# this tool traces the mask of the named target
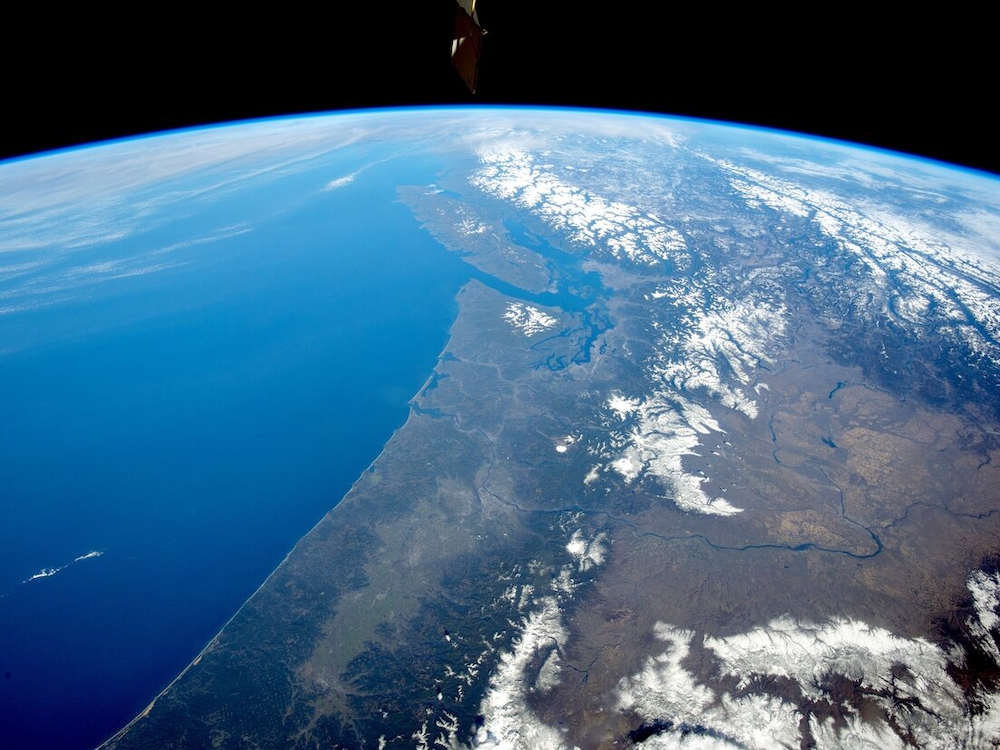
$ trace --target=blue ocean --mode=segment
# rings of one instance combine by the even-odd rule
[[[228,189],[199,193],[196,185],[174,185],[193,194],[124,239],[91,247],[53,259],[42,277],[0,278],[0,296],[33,283],[47,295],[43,303],[7,313],[0,326],[0,748],[85,748],[100,743],[138,712],[189,663],[309,529],[340,500],[408,415],[408,401],[430,374],[456,312],[453,298],[472,270],[423,231],[396,195],[397,185],[431,183],[437,166],[427,159],[397,158],[387,165],[371,147],[364,153],[339,151],[286,175],[264,174]],[[91,269],[123,268],[79,292],[60,292],[57,281],[77,278],[83,257]],[[35,262],[28,252],[5,257],[7,264]],[[149,257],[144,266],[120,260]]]

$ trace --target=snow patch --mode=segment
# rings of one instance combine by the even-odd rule
[[[922,326],[934,320],[975,326],[988,333],[978,350],[1000,366],[1000,266],[993,252],[996,239],[989,233],[999,220],[982,221],[982,216],[962,215],[951,216],[968,230],[957,233],[923,224],[918,218],[902,214],[890,207],[845,200],[829,191],[814,189],[724,160],[701,155],[730,174],[730,183],[751,208],[767,208],[808,219],[836,245],[856,257],[867,267],[874,294],[869,299],[859,298],[859,305],[873,316],[892,317],[909,326]],[[962,338],[957,330],[952,334]]]
[[[560,658],[558,649],[553,649],[549,656],[543,664],[540,670],[535,684],[535,688],[543,692],[547,692],[557,685],[560,679],[562,668],[560,664]]]
[[[809,623],[782,616],[764,626],[729,636],[697,636],[694,632],[658,622],[653,632],[664,644],[663,652],[648,659],[641,671],[620,681],[618,709],[636,714],[645,721],[672,722],[675,726],[696,725],[706,728],[708,734],[750,748],[796,747],[806,740],[801,734],[803,709],[788,700],[789,688],[781,687],[782,697],[768,692],[771,679],[793,682],[803,704],[828,705],[840,718],[809,713],[808,726],[817,748],[904,748],[915,742],[919,747],[979,747],[995,745],[1000,727],[1000,693],[976,694],[979,709],[973,710],[970,700],[949,673],[949,664],[961,664],[966,657],[959,645],[946,650],[922,638],[907,638],[850,618],[835,618],[823,623]],[[1000,574],[977,571],[966,582],[974,600],[975,620],[967,624],[974,639],[1000,665],[995,638],[1000,619]],[[641,744],[645,747],[684,747],[679,731],[667,731]],[[701,683],[689,669],[697,639],[699,662],[707,658],[715,665],[699,673],[710,675]],[[844,684],[857,686],[845,693]]]
[[[562,566],[552,580],[553,595],[536,598],[533,602],[535,608],[518,623],[510,623],[521,631],[513,640],[510,651],[501,654],[499,663],[489,680],[489,687],[480,705],[479,713],[485,718],[483,724],[476,733],[471,747],[493,750],[557,749],[564,746],[559,730],[544,723],[533,712],[527,702],[527,693],[534,691],[547,692],[558,684],[562,670],[560,662],[562,650],[569,637],[569,632],[563,620],[559,602],[572,594],[578,586],[572,579],[572,570],[586,571],[603,563],[607,553],[607,536],[603,531],[588,540],[581,529],[576,529],[565,547],[574,563]],[[536,675],[532,675],[531,667],[543,658]],[[452,732],[449,747],[458,747]]]
[[[622,419],[624,419],[635,412],[639,408],[640,400],[636,398],[628,398],[618,393],[613,393],[609,398],[606,405]]]
[[[558,324],[558,320],[554,317],[543,312],[536,307],[520,302],[510,302],[502,316],[515,330],[519,330],[526,336],[532,336],[554,327]]]
[[[589,541],[584,538],[582,531],[578,529],[573,534],[566,548],[569,553],[577,562],[577,567],[582,573],[603,564],[607,551],[606,542],[606,534],[602,532]]]
[[[987,573],[983,571],[976,571],[968,581],[968,588],[972,596],[974,609],[976,613],[976,621],[970,624],[970,630],[981,647],[990,654],[996,663],[1000,665],[1000,649],[990,633],[1000,627],[1000,573]]]
[[[526,702],[524,680],[527,669],[536,656],[554,644],[560,648],[569,637],[555,597],[545,597],[538,601],[540,608],[529,615],[523,622],[521,633],[513,642],[511,651],[502,654],[498,665],[490,679],[489,686],[480,706],[480,712],[486,720],[477,732],[474,743],[475,748],[495,750],[553,750],[564,747],[560,733],[537,718]]]
[[[653,214],[623,203],[606,199],[590,191],[567,183],[553,173],[550,165],[536,165],[533,156],[518,147],[494,144],[479,150],[479,157],[484,166],[475,172],[470,180],[474,186],[495,197],[510,201],[540,217],[555,230],[568,233],[570,240],[578,245],[594,248],[600,254],[618,260],[645,266],[655,266],[665,260],[687,253],[687,245],[680,233]]]
[[[698,310],[693,313],[693,323],[673,348],[680,353],[658,368],[660,377],[678,391],[702,391],[714,397],[727,408],[739,411],[752,419],[758,416],[758,405],[741,390],[726,383],[727,378],[735,380],[742,386],[749,384],[751,371],[763,363],[771,362],[768,351],[785,334],[787,313],[784,309],[757,301],[741,300],[731,303],[724,303],[710,310]]]
[[[711,498],[701,486],[708,478],[689,473],[683,468],[682,459],[685,455],[700,455],[694,450],[700,445],[700,435],[723,431],[716,421],[704,407],[678,398],[672,399],[664,395],[656,395],[639,405],[636,425],[628,435],[629,443],[621,455],[609,464],[629,484],[644,473],[657,478],[672,491],[672,499],[679,508],[685,511],[711,515],[730,516],[743,511],[721,497]]]

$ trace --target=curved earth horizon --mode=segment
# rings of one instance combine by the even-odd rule
[[[354,112],[241,123],[107,143],[0,163],[0,673],[0,747],[705,748],[1000,747],[1000,180],[993,176],[850,144],[717,123],[620,112],[468,107]]]

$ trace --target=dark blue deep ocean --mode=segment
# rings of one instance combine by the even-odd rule
[[[146,252],[217,232],[220,227],[245,226],[245,234],[172,251],[173,269],[101,283],[65,301],[5,317],[0,340],[0,371],[0,748],[85,748],[99,744],[145,706],[203,647],[311,527],[339,501],[408,415],[407,403],[431,372],[456,312],[454,298],[471,269],[433,240],[395,197],[398,184],[429,184],[438,166],[425,159],[400,158],[365,169],[348,185],[324,193],[323,185],[381,156],[371,151],[323,158],[298,174],[260,177],[223,193],[173,204],[170,215],[129,238],[91,251],[93,262]],[[44,569],[59,569],[54,575],[28,580]]]

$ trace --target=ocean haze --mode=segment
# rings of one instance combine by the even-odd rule
[[[9,676],[0,681],[0,745],[7,747],[87,747],[99,743],[138,710],[188,663],[310,527],[337,502],[407,416],[407,402],[430,373],[455,311],[453,297],[466,275],[460,262],[423,233],[395,198],[396,179],[425,180],[435,169],[426,157],[370,167],[356,176],[350,190],[323,190],[332,179],[368,163],[374,154],[347,150],[305,165],[280,183],[268,172],[241,182],[236,188],[176,199],[165,216],[154,211],[128,236],[67,253],[67,237],[36,254],[62,256],[52,268],[28,269],[4,280],[5,298],[21,294],[35,310],[4,315],[0,414],[0,514],[0,665]],[[80,168],[96,151],[49,157]],[[1,259],[8,268],[28,254],[10,248]],[[113,278],[122,269],[151,269],[144,273]],[[73,562],[92,550],[102,555]],[[186,246],[157,253],[186,239]]]

